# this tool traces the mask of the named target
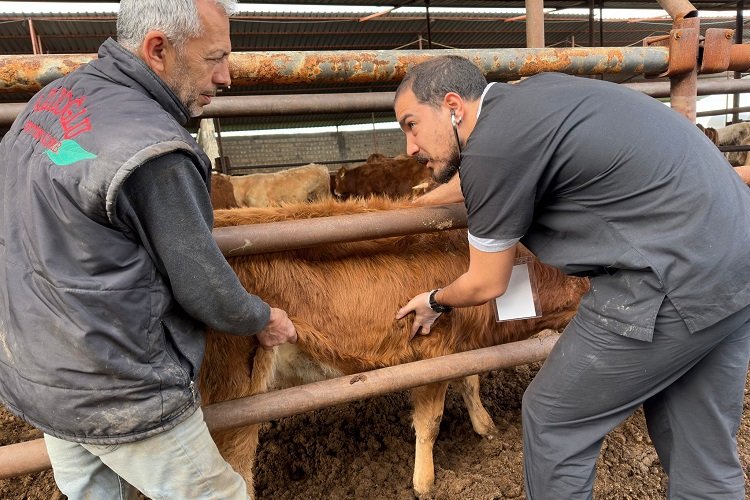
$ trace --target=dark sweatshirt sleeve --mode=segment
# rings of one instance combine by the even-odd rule
[[[255,334],[265,327],[270,318],[270,306],[258,297],[246,291],[220,251],[212,235],[213,213],[207,188],[190,157],[182,153],[171,153],[148,162],[137,168],[124,183],[116,201],[117,215],[121,223],[131,231],[130,236],[142,243],[169,284],[176,300],[188,314],[214,329],[237,335]]]

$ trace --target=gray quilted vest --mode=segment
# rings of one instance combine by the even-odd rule
[[[188,316],[173,299],[170,289],[139,240],[116,219],[115,204],[124,180],[145,161],[170,152],[183,151],[191,156],[204,179],[209,179],[209,160],[183,126],[189,114],[176,97],[145,64],[110,38],[101,46],[98,59],[43,88],[31,101],[0,144],[0,357],[0,398],[13,413],[49,434],[66,440],[96,444],[113,444],[142,439],[171,428],[192,414],[200,403],[195,384],[204,351],[203,325]]]

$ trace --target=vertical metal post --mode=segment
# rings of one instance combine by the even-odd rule
[[[221,133],[220,118],[216,117],[214,120],[215,129],[217,134],[217,143],[220,155],[218,164],[216,166],[218,171],[223,174],[230,174],[229,170],[223,150],[223,143]]]
[[[526,16],[526,44],[527,48],[542,48],[545,46],[544,33],[544,21],[543,0],[525,0]]]
[[[692,122],[695,123],[696,113],[698,62],[698,50],[700,23],[697,9],[687,0],[658,0],[659,4],[670,16],[673,20],[673,28],[670,32],[669,46],[670,50],[670,67],[666,74],[670,79],[670,93],[671,107],[682,114]]]
[[[371,113],[372,133],[372,151],[376,153],[380,152],[379,147],[378,134],[376,128],[375,116],[374,112]]]
[[[425,0],[426,16],[427,27],[428,43],[428,49],[432,49],[431,25],[431,22],[429,10],[429,0]]]
[[[604,47],[604,0],[599,0],[599,47]],[[604,79],[604,75],[601,75],[601,78]]]
[[[594,0],[588,0],[589,13],[588,22],[588,47],[594,47],[594,9],[595,5]]]
[[[29,18],[28,21],[29,30],[32,47],[33,54],[36,55],[41,54],[41,47],[40,41],[36,34],[32,18]]]
[[[735,44],[743,44],[743,26],[744,22],[743,18],[744,0],[737,0],[737,7],[736,24],[735,35]],[[733,107],[738,108],[740,105],[740,93],[733,93]],[[732,122],[739,122],[739,113],[735,111],[732,115]],[[741,79],[743,73],[735,71],[734,74],[734,79]]]
[[[698,72],[697,67],[690,72],[670,77],[671,89],[670,95],[671,107],[683,115],[692,122],[694,123],[696,118],[697,82],[697,76]]]
[[[598,4],[599,10],[599,46],[604,48],[604,35],[603,22],[604,24],[603,17],[603,8],[604,0],[599,0]],[[601,80],[604,80],[604,75],[601,74],[597,77]]]
[[[670,75],[670,97],[671,107],[683,115],[694,124],[696,117],[697,87],[698,75],[697,58],[694,65],[690,71],[673,75]],[[682,30],[672,30],[672,37],[676,36],[682,31],[693,28],[696,32],[699,28],[699,18],[697,17],[683,19],[675,22],[675,27],[679,26],[683,28]],[[674,53],[674,57],[678,57],[678,46],[673,46],[670,51]],[[669,57],[673,57],[671,53]]]

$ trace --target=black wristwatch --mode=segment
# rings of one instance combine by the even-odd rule
[[[430,308],[435,312],[440,313],[447,313],[451,312],[453,308],[450,306],[440,304],[436,301],[435,297],[436,293],[441,289],[439,288],[431,291],[429,295],[428,303]]]

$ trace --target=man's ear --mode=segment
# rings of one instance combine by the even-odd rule
[[[450,109],[455,110],[457,118],[461,117],[463,114],[463,108],[464,102],[460,95],[454,92],[448,92],[444,97],[443,104]]]
[[[150,31],[145,36],[140,48],[141,56],[144,61],[157,75],[161,76],[166,73],[168,64],[167,59],[169,52],[174,49],[164,33],[160,31]]]

